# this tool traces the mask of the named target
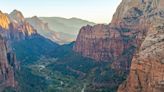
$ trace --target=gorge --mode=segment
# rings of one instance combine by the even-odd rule
[[[107,24],[96,24],[88,21],[82,20],[76,18],[66,19],[55,17],[39,17],[35,16],[31,18],[25,18],[21,11],[15,10],[8,14],[0,11],[0,92],[163,92],[164,90],[164,0],[122,0],[113,16],[111,23]],[[77,34],[79,30],[76,41],[69,39],[75,39],[75,37],[71,35]],[[55,31],[55,27],[61,30]],[[63,25],[63,28],[60,26]],[[80,28],[80,30],[76,29]]]

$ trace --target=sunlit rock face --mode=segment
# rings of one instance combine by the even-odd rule
[[[0,12],[0,32],[4,39],[8,41],[7,42],[13,41],[17,41],[21,40],[26,39],[26,38],[36,34],[37,33],[35,29],[26,21],[25,21],[24,17],[20,11],[15,10],[9,14],[7,14]]]
[[[20,11],[17,10],[13,10],[9,15],[10,20],[14,26],[12,26],[13,28],[19,30],[17,31],[21,32],[25,35],[29,36],[36,33],[36,31],[31,25],[31,24],[26,21],[23,15]],[[11,28],[10,30],[12,30]]]
[[[2,29],[9,29],[10,20],[9,19],[6,14],[5,14],[0,11],[0,25]]]

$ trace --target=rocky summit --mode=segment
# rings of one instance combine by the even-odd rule
[[[25,39],[27,37],[37,33],[35,29],[26,21],[22,18],[24,18],[21,12],[14,10],[11,14],[7,14],[0,12],[0,19],[1,17],[0,22],[1,20],[0,25],[0,32],[4,39],[9,41],[10,42],[12,40],[17,41],[23,39]],[[21,20],[19,20],[20,18],[18,17],[21,17]]]

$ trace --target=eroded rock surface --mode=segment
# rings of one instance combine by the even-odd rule
[[[19,67],[17,62],[16,59],[15,54],[13,53],[8,52],[5,41],[4,40],[0,34],[0,92],[5,88],[8,87],[16,87],[17,83],[14,78],[15,72],[18,68]]]

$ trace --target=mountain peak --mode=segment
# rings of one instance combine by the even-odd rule
[[[12,11],[9,15],[9,16],[11,20],[11,21],[15,21],[16,22],[21,23],[25,21],[23,14],[19,11],[15,9],[15,10]]]
[[[22,13],[19,11],[15,9],[16,10],[14,10],[9,14],[14,15],[15,15],[19,16],[24,17]]]

